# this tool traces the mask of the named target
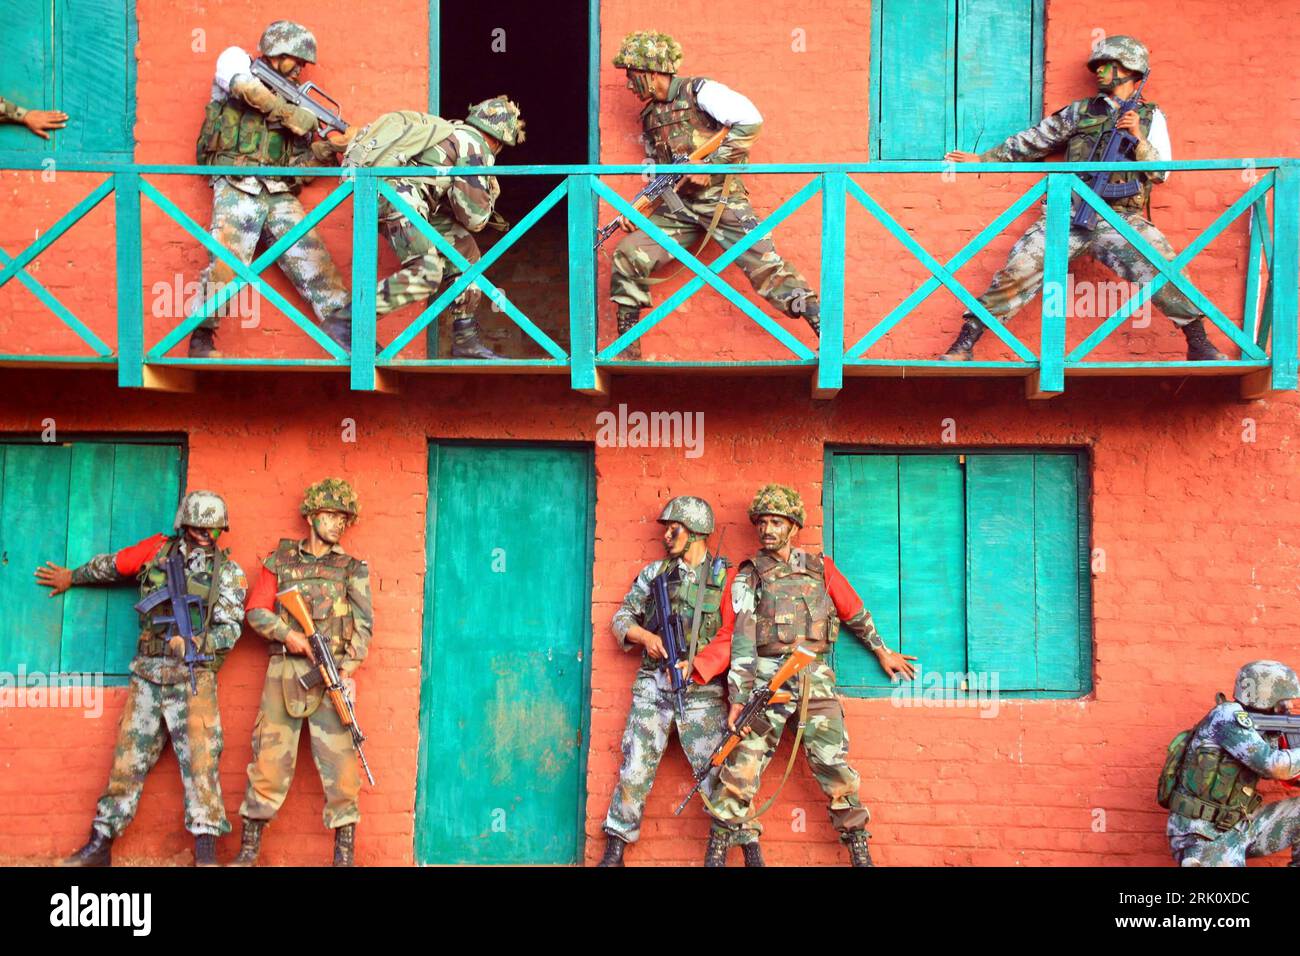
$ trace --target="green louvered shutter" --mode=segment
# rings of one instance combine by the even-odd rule
[[[59,153],[73,152],[87,154],[132,154],[134,111],[134,3],[121,0],[56,0],[56,50],[58,58],[58,107],[71,116],[67,128],[57,135]]]

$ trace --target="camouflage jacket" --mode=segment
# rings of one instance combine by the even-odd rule
[[[1226,701],[1216,705],[1196,728],[1187,745],[1189,755],[1199,748],[1217,748],[1241,765],[1252,776],[1273,779],[1289,779],[1300,775],[1300,748],[1278,749],[1278,734],[1264,734],[1255,728],[1247,711],[1235,701]],[[1217,839],[1225,833],[1207,820],[1195,820],[1177,813],[1170,813],[1166,831],[1175,850],[1201,839]],[[1248,825],[1248,819],[1242,819],[1233,829],[1242,830]]]
[[[244,615],[243,603],[248,586],[244,573],[236,562],[227,557],[222,561],[216,597],[211,612],[209,630],[202,649],[216,653],[218,668],[240,637]],[[152,560],[173,538],[160,534],[114,553],[99,554],[72,571],[73,585],[118,583],[135,578],[141,579],[143,597],[145,592],[143,579]],[[138,653],[131,664],[131,672],[154,683],[165,684],[181,683],[189,680],[188,668],[174,658]],[[185,560],[187,581],[197,576],[206,590],[210,583],[213,554],[209,549],[191,547],[182,537],[179,547]],[[147,623],[142,619],[141,628]]]
[[[657,560],[645,566],[638,575],[613,618],[611,626],[622,650],[626,652],[635,647],[626,636],[633,626],[648,627],[647,623],[655,614],[652,604],[652,581],[666,571],[677,579],[669,581],[669,594],[675,612],[682,616],[684,633],[688,641],[693,614],[696,583],[711,565],[713,556],[708,554],[699,565],[691,566],[682,558]],[[717,634],[722,622],[720,603],[726,576],[724,572],[719,579],[706,582],[706,593],[696,650],[706,647]],[[660,664],[643,650],[640,669],[647,672],[658,670]]]
[[[16,103],[0,97],[0,122],[21,123],[28,111]]]

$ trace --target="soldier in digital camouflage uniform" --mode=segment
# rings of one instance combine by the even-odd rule
[[[778,747],[783,731],[792,714],[807,718],[802,745],[815,779],[830,799],[830,818],[847,846],[853,866],[872,866],[865,827],[870,815],[859,799],[859,776],[847,762],[849,743],[841,704],[835,692],[835,674],[826,658],[842,625],[872,650],[887,676],[914,677],[913,656],[893,652],[885,645],[861,599],[827,556],[793,546],[794,537],[807,518],[798,492],[777,483],[761,487],[749,508],[749,518],[757,527],[762,551],[741,564],[732,587],[732,604],[736,617],[731,647],[729,681],[731,708],[727,724],[732,725],[758,684],[768,682],[797,645],[816,653],[819,658],[786,688],[792,692],[791,701],[767,708],[723,765],[705,865],[719,865],[738,826],[757,825],[752,807],[765,768]]]
[[[342,159],[345,166],[492,166],[502,147],[522,145],[526,135],[518,106],[503,95],[470,106],[466,120],[450,120],[413,110],[384,113],[357,133]],[[504,221],[494,211],[500,188],[496,176],[479,176],[391,179],[387,183],[470,263],[478,262],[481,253],[473,235],[489,225],[499,229]],[[380,228],[403,267],[380,284],[376,297],[376,315],[381,316],[404,306],[436,297],[442,283],[453,281],[463,270],[445,258],[427,237],[381,195],[379,202]],[[483,294],[472,284],[451,303],[453,358],[494,359],[501,357],[482,343],[475,313]],[[429,358],[435,358],[436,324],[428,326]]]
[[[1147,48],[1129,36],[1109,36],[1095,45],[1087,67],[1096,74],[1100,94],[1068,104],[1033,128],[1016,134],[983,154],[951,151],[944,158],[957,162],[1021,162],[1040,159],[1064,146],[1066,162],[1087,162],[1098,142],[1117,126],[1137,138],[1133,161],[1169,161],[1173,158],[1165,115],[1154,103],[1144,101],[1116,121],[1113,112],[1120,102],[1132,95],[1139,81],[1149,72]],[[1003,323],[1039,292],[1043,281],[1046,237],[1045,214],[1014,244],[1005,267],[997,273],[979,302]],[[1087,253],[1130,283],[1142,285],[1157,277],[1157,269],[1099,216],[1092,230],[1072,225],[1069,234],[1069,258]],[[1167,260],[1174,259],[1174,250],[1162,232],[1144,216],[1154,186],[1167,180],[1168,172],[1119,172],[1110,176],[1111,183],[1136,183],[1140,187],[1134,196],[1107,200],[1130,227]],[[1183,331],[1188,345],[1188,360],[1221,360],[1225,358],[1206,337],[1202,312],[1170,282],[1154,294],[1153,301]],[[984,323],[967,311],[958,336],[941,359],[953,361],[971,361],[974,346],[984,331]]]
[[[223,804],[219,775],[223,739],[218,706],[216,673],[240,636],[247,583],[242,569],[214,542],[228,526],[227,508],[220,496],[207,490],[186,494],[178,509],[172,535],[158,534],[113,553],[99,554],[74,570],[48,562],[36,571],[36,580],[57,595],[74,586],[115,583],[138,578],[141,600],[166,587],[166,562],[176,548],[184,558],[187,592],[202,601],[193,617],[197,653],[214,658],[196,668],[197,694],[192,689],[183,640],[162,617],[172,614],[168,601],[141,616],[139,639],[107,788],[98,802],[89,841],[64,862],[68,866],[111,866],[112,844],[135,817],[145,779],[170,736],[179,765],[184,790],[185,828],[195,836],[195,865],[216,866],[215,837],[231,830]]]
[[[669,574],[668,587],[673,612],[680,615],[688,643],[701,578],[705,586],[696,648],[701,651],[730,638],[724,599],[730,577],[725,565],[707,552],[707,538],[714,528],[713,511],[707,502],[695,496],[677,496],[667,503],[658,520],[664,526],[663,541],[666,557],[649,564],[639,573],[612,622],[612,629],[624,652],[637,645],[644,649],[633,687],[633,697],[621,746],[623,760],[604,826],[608,841],[599,866],[622,866],[625,844],[637,842],[647,799],[674,725],[691,769],[701,768],[725,734],[726,712],[721,674],[726,668],[730,655],[710,668],[699,655],[691,663],[692,679],[685,691],[684,717],[679,717],[669,675],[660,664],[667,657],[662,635],[646,629],[656,618],[652,600],[652,581],[661,574]],[[756,833],[747,829],[740,835],[747,865],[763,865]],[[713,777],[706,784],[706,793],[712,793]],[[688,662],[680,662],[684,673]]]
[[[293,106],[251,74],[252,58],[240,47],[229,47],[219,56],[211,96],[196,147],[197,163],[221,166],[321,166],[335,164],[347,141],[335,131],[323,140],[314,138],[320,124],[308,109]],[[273,244],[302,221],[306,214],[297,195],[305,179],[231,175],[210,178],[214,194],[211,235],[243,263],[250,263],[259,249]],[[277,259],[277,265],[310,304],[323,330],[344,348],[351,348],[351,299],[339,271],[316,230],[311,229]],[[316,62],[317,48],[314,36],[302,25],[282,20],[269,24],[259,43],[260,54],[286,79],[296,83],[304,64]],[[190,357],[220,357],[214,343],[219,320],[215,314],[195,328],[188,343]],[[215,294],[235,276],[230,267],[212,257],[199,282],[204,299]]]
[[[1280,749],[1278,734],[1258,731],[1251,714],[1287,713],[1291,701],[1300,697],[1300,681],[1290,666],[1267,660],[1245,664],[1237,675],[1232,702],[1219,695],[1215,706],[1193,730],[1177,773],[1166,831],[1174,857],[1181,866],[1245,866],[1247,857],[1262,857],[1291,848],[1293,866],[1300,851],[1300,797],[1291,797],[1264,805],[1256,787],[1260,778],[1286,780],[1300,776],[1300,748]]]
[[[373,623],[368,564],[347,554],[338,542],[360,513],[357,497],[347,481],[328,477],[307,489],[300,509],[309,526],[306,540],[284,539],[266,560],[247,600],[248,623],[267,640],[271,656],[254,729],[246,795],[239,811],[243,821],[240,851],[233,865],[252,866],[257,860],[263,830],[286,799],[296,766],[300,731],[307,722],[313,758],[325,792],[324,825],[335,832],[334,866],[353,866],[356,824],[359,820],[360,767],[350,735],[331,704],[323,699],[323,685],[305,691],[298,681],[313,671],[310,644],[294,619],[276,603],[276,593],[292,586],[302,593],[311,611],[315,630],[327,639],[350,700],[356,702],[354,675],[368,654]]]
[[[612,65],[627,70],[628,87],[645,105],[640,115],[646,154],[658,164],[671,164],[675,157],[688,155],[727,125],[731,129],[720,147],[705,163],[745,163],[764,119],[750,100],[715,80],[677,76],[683,55],[681,46],[669,35],[643,30],[626,36]],[[727,249],[760,224],[739,176],[693,174],[648,217],[653,223],[690,252],[707,234]],[[787,316],[802,319],[819,335],[819,300],[801,274],[778,254],[770,236],[753,244],[736,261],[757,293]],[[610,297],[616,305],[619,335],[629,330],[640,320],[642,310],[651,307],[651,273],[673,257],[643,230],[624,237],[613,254]],[[639,341],[622,350],[628,359],[640,358]]]
[[[50,138],[48,131],[64,129],[69,116],[61,111],[32,110],[27,109],[10,100],[0,97],[0,123],[9,123],[23,125],[34,134],[46,140]]]

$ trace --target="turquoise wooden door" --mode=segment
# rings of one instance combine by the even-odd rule
[[[590,632],[593,485],[591,453],[586,449],[543,446],[435,444],[431,449],[425,605],[415,857],[420,864],[571,864],[581,860],[585,795],[584,729],[587,713],[587,663]]]

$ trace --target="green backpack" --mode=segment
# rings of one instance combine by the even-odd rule
[[[1168,744],[1165,760],[1157,781],[1157,802],[1163,809],[1170,809],[1190,741],[1208,717],[1208,715],[1191,728],[1178,733]],[[1216,706],[1227,698],[1217,694]]]

